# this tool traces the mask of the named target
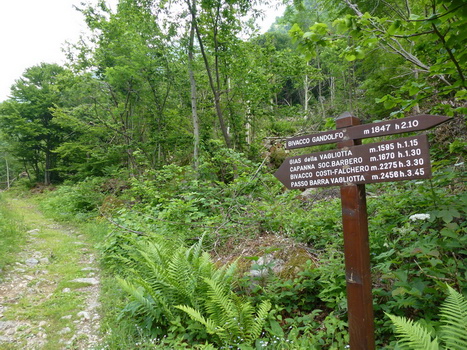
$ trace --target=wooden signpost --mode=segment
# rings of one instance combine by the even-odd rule
[[[352,350],[360,349],[371,350],[375,349],[373,310],[371,288],[370,259],[365,187],[365,183],[408,180],[431,177],[431,170],[428,141],[426,135],[420,135],[361,145],[361,139],[428,129],[450,119],[446,116],[420,115],[394,120],[361,125],[359,119],[346,113],[336,120],[337,130],[322,132],[315,134],[286,139],[286,148],[292,149],[336,142],[338,149],[287,158],[274,175],[289,189],[298,189],[329,186],[340,186],[343,226],[350,346]]]

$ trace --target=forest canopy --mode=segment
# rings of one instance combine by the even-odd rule
[[[366,122],[423,113],[453,116],[459,120],[458,128],[464,128],[466,92],[466,1],[366,1],[308,0],[292,2],[266,33],[260,35],[255,20],[262,15],[259,5],[275,6],[276,2],[252,1],[147,1],[121,0],[114,12],[103,2],[77,6],[92,34],[66,47],[68,62],[65,67],[44,63],[30,68],[12,85],[11,98],[1,104],[2,147],[14,170],[44,183],[106,175],[125,169],[130,176],[138,176],[148,169],[157,169],[166,164],[192,164],[196,167],[220,146],[244,153],[252,160],[260,160],[266,144],[285,137],[330,127],[329,120],[348,110]],[[459,149],[464,145],[455,132],[453,140]]]

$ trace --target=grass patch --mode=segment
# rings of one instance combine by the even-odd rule
[[[8,207],[4,198],[5,194],[1,193],[0,196],[0,270],[2,270],[8,265],[14,262],[14,259],[17,253],[25,243],[25,228],[22,222],[22,218]]]

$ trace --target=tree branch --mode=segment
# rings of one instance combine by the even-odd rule
[[[460,5],[455,8],[444,13],[433,17],[421,19],[413,20],[407,20],[410,22],[418,22],[431,21],[442,18],[443,17],[451,13],[456,11],[461,8],[465,6],[467,6],[467,4],[463,4],[461,5]]]
[[[465,87],[465,78],[463,74],[462,69],[459,64],[452,51],[447,45],[447,43],[444,36],[440,33],[438,29],[434,23],[432,23],[432,26],[437,36],[439,37],[451,60],[454,64],[461,80],[462,82],[462,86]]]

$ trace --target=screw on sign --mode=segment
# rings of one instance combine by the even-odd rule
[[[397,181],[432,177],[427,136],[423,135],[413,136],[362,145],[360,139],[423,130],[439,125],[450,118],[442,116],[421,115],[394,120],[360,125],[359,119],[346,113],[336,120],[337,130],[323,132],[312,135],[291,138],[286,141],[286,148],[291,149],[329,143],[337,143],[337,150],[318,152],[305,155],[287,158],[274,175],[288,188],[295,189],[329,186],[340,186],[344,240],[344,250],[350,342],[350,349],[375,350],[373,310],[371,288],[370,259],[365,184],[389,181]]]

